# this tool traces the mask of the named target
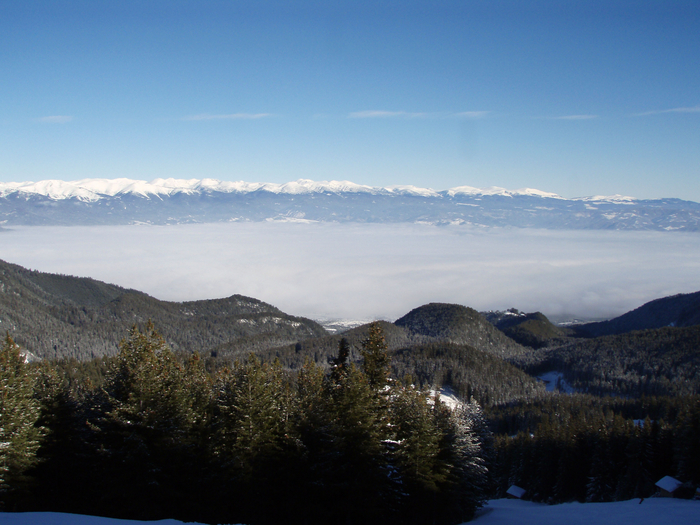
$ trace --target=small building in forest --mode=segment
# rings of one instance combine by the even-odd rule
[[[665,476],[654,485],[659,488],[659,496],[664,497],[673,497],[674,492],[680,487],[681,487],[682,483],[676,479],[670,476]]]
[[[520,499],[525,495],[527,491],[524,489],[516,485],[512,485],[507,491],[506,493],[506,497],[510,499]]]

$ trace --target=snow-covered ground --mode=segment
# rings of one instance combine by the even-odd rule
[[[662,524],[685,525],[700,523],[700,502],[665,498],[652,498],[644,500],[641,505],[637,499],[628,501],[611,503],[591,503],[587,504],[573,503],[549,506],[525,501],[500,499],[490,501],[478,514],[472,523],[476,525],[615,525],[631,523],[635,525],[658,525]],[[183,523],[175,520],[147,521],[134,521],[56,513],[0,513],[0,524],[5,525],[174,525]]]
[[[144,521],[138,521],[115,519],[72,514],[45,512],[28,512],[26,513],[0,513],[0,524],[5,525],[142,525],[180,525],[184,523],[176,520]],[[200,524],[192,523],[189,525],[202,525]]]
[[[636,525],[657,525],[665,523],[680,525],[700,523],[700,502],[665,498],[650,498],[640,504],[638,499],[613,503],[566,503],[562,505],[544,505],[527,501],[501,499],[489,501],[472,523],[476,525],[616,525],[628,523]],[[24,512],[22,513],[0,513],[0,524],[5,525],[175,525],[183,523],[175,520],[147,521],[119,520],[50,512]]]
[[[618,525],[622,524],[649,525],[671,524],[675,525],[700,524],[700,502],[665,498],[645,499],[640,505],[639,499],[610,503],[572,503],[549,506],[526,501],[502,499],[489,501],[472,523],[476,525],[562,525]]]
[[[551,371],[544,374],[537,376],[537,378],[544,382],[546,386],[546,390],[549,392],[556,391],[567,393],[574,393],[576,390],[566,382],[563,376],[563,373],[555,371]]]

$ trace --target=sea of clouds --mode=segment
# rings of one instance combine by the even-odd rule
[[[266,301],[293,315],[321,318],[365,320],[382,318],[392,320],[427,302],[452,302],[482,310],[516,308],[526,312],[539,311],[554,317],[603,318],[617,316],[657,297],[700,290],[700,234],[669,232],[563,231],[398,224],[268,223],[231,223],[164,226],[18,227],[0,231],[0,259],[36,270],[89,277],[143,291],[159,299],[177,301],[218,298],[238,293]]]

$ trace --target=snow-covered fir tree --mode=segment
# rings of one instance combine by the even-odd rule
[[[0,506],[7,505],[9,496],[27,482],[26,471],[37,462],[36,454],[43,434],[43,429],[37,426],[41,411],[40,403],[34,396],[35,375],[30,372],[19,347],[7,333],[0,354]]]

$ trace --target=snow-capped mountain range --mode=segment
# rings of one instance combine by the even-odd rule
[[[210,179],[156,179],[151,182],[122,178],[118,179],[86,179],[75,181],[48,180],[36,182],[0,183],[0,221],[5,225],[65,225],[149,223],[164,224],[242,221],[395,222],[409,222],[559,229],[607,229],[700,231],[700,204],[678,199],[641,200],[619,195],[566,199],[556,194],[528,188],[513,191],[497,187],[483,189],[461,186],[442,191],[412,186],[373,187],[345,181],[314,181],[303,179],[283,184],[221,181]]]

